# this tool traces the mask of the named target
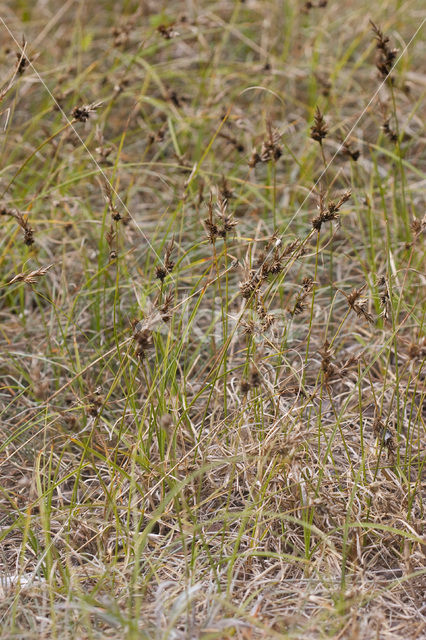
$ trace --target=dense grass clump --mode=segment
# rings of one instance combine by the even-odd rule
[[[0,538],[0,626],[2,638],[224,639],[275,638],[397,639],[426,637],[424,528],[426,201],[424,17],[420,0],[368,2],[213,1],[33,2],[9,0],[1,13],[0,326]]]

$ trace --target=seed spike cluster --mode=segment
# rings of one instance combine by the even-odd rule
[[[114,203],[114,195],[111,186],[108,181],[105,180],[104,184],[105,194],[105,198],[108,204],[108,208],[112,218],[115,222],[121,221],[122,217],[120,213]]]
[[[346,294],[345,292],[341,291],[346,298],[350,309],[354,311],[358,317],[364,318],[366,320],[370,323],[374,323],[374,319],[372,315],[368,312],[366,308],[368,302],[366,298],[362,298],[361,296],[367,285],[364,285],[358,289],[354,288],[350,294]]]
[[[78,121],[84,123],[90,118],[91,114],[96,112],[98,108],[102,105],[103,101],[98,101],[88,105],[76,106],[73,109],[71,113],[74,122]]]
[[[33,284],[37,283],[39,278],[45,275],[53,266],[53,263],[45,267],[41,267],[35,270],[25,272],[21,272],[21,273],[14,276],[8,283],[9,285],[14,284],[18,282],[23,282],[27,284]]]
[[[322,144],[323,139],[328,135],[328,127],[326,122],[318,106],[317,105],[315,112],[314,119],[314,123],[311,129],[311,138],[316,141]]]
[[[17,62],[17,74],[20,75],[24,74],[26,70],[30,64],[31,60],[27,57],[25,52],[27,47],[27,43],[24,37],[22,39],[21,51],[16,52]]]
[[[385,276],[381,276],[378,280],[377,285],[379,290],[380,296],[380,306],[382,310],[380,316],[384,318],[385,320],[389,320],[391,316],[391,305],[389,289],[387,280]]]
[[[394,460],[395,456],[396,449],[395,438],[389,425],[384,423],[381,416],[377,415],[374,420],[373,425],[373,431],[378,439],[380,446],[384,447],[386,448],[391,459]]]
[[[218,195],[215,208],[213,205],[213,197],[210,193],[210,198],[207,205],[208,209],[208,217],[203,221],[210,242],[214,244],[218,237],[226,239],[229,233],[232,232],[238,223],[228,211],[228,201],[222,198],[220,194]]]
[[[351,196],[351,191],[347,190],[336,200],[326,202],[324,193],[320,193],[318,204],[319,213],[312,221],[312,227],[320,233],[322,225],[326,222],[335,220],[339,222],[339,212],[342,206],[348,201]]]
[[[425,235],[426,233],[426,214],[424,214],[423,218],[420,220],[416,218],[412,220],[410,227],[413,235],[413,239],[414,243],[419,239],[421,235]]]
[[[318,283],[314,282],[313,277],[306,276],[302,282],[302,287],[300,292],[297,296],[293,308],[290,312],[292,316],[298,315],[302,313],[305,309],[306,301],[310,294]]]
[[[387,79],[393,68],[398,51],[396,48],[390,48],[389,44],[390,40],[388,36],[385,36],[378,26],[376,26],[370,19],[370,23],[376,39],[376,66],[382,78]]]
[[[248,162],[250,168],[254,168],[259,163],[267,163],[271,161],[277,162],[282,155],[282,147],[280,143],[281,137],[279,130],[273,127],[271,121],[268,120],[266,128],[266,133],[259,153],[256,148],[253,149],[249,164]]]
[[[168,273],[171,273],[175,265],[174,261],[170,259],[175,245],[175,241],[173,237],[168,243],[163,261],[163,264],[156,267],[156,277],[162,282],[164,281]]]
[[[23,231],[24,233],[24,244],[29,247],[34,244],[34,231],[28,222],[28,215],[26,215],[17,210],[15,210],[5,207],[0,207],[0,216],[8,216],[14,218]]]

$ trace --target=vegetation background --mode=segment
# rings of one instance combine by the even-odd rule
[[[0,625],[2,638],[91,638],[139,639],[288,638],[385,639],[426,637],[424,511],[425,385],[425,95],[426,89],[424,3],[419,0],[340,1],[146,1],[17,0],[1,3],[0,174],[0,372]]]

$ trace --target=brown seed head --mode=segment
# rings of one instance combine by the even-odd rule
[[[89,119],[90,115],[96,111],[102,103],[102,101],[96,102],[89,105],[77,106],[74,107],[71,113],[72,116],[75,121],[85,122]]]
[[[324,118],[318,106],[316,108],[314,119],[314,124],[311,128],[311,135],[310,137],[321,144],[323,139],[327,136],[328,131],[328,127]]]
[[[387,78],[392,71],[398,51],[399,50],[390,48],[389,43],[390,42],[389,37],[385,36],[381,30],[370,19],[370,24],[375,35],[377,52],[376,59],[376,66],[383,79]]]
[[[351,309],[356,313],[358,317],[362,317],[372,324],[374,321],[373,316],[366,310],[367,302],[366,298],[361,298],[362,293],[366,287],[365,285],[358,289],[354,288],[350,294],[343,293],[347,299],[348,304]]]
[[[53,267],[53,263],[49,265],[29,272],[23,272],[13,277],[7,284],[13,284],[17,282],[24,282],[30,284],[36,283],[38,278],[41,277],[47,273],[47,271]]]

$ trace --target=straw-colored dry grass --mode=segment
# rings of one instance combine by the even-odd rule
[[[6,1],[1,14],[1,271],[0,624],[2,638],[96,638],[133,639],[288,638],[385,639],[426,637],[424,511],[425,386],[425,44],[421,0],[368,2],[182,1],[65,2]]]

